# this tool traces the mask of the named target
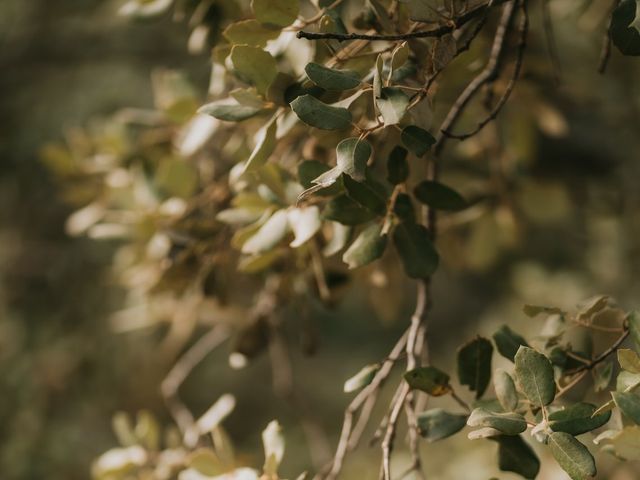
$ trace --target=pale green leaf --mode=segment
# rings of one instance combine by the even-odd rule
[[[491,412],[483,408],[475,408],[467,420],[467,425],[474,427],[489,427],[497,430],[506,435],[515,435],[527,430],[527,423],[522,415],[515,413],[499,413]]]
[[[610,392],[617,407],[621,410],[624,415],[637,424],[640,425],[640,397],[631,392]]]
[[[567,474],[574,480],[585,480],[596,475],[596,467],[594,458],[586,447],[569,434],[562,432],[554,432],[549,437],[548,444],[551,450],[552,455]]]
[[[286,27],[295,21],[299,12],[299,0],[251,0],[251,6],[258,21],[264,24],[274,25],[280,27]]]
[[[242,245],[242,253],[249,254],[258,254],[266,252],[274,248],[286,236],[289,231],[288,216],[286,210],[278,210],[261,226],[257,232]]]
[[[640,356],[634,351],[630,349],[617,349],[617,356],[621,367],[628,372],[636,374],[640,374]]]
[[[345,381],[343,389],[345,393],[350,393],[361,389],[370,384],[373,379],[380,368],[380,364],[372,364],[364,367],[357,373],[353,376]]]
[[[227,100],[222,101],[212,102],[204,105],[198,109],[198,113],[210,115],[220,120],[235,122],[237,122],[251,118],[257,115],[263,111],[263,109],[259,107],[244,105],[237,103],[231,103]]]
[[[513,379],[507,372],[501,369],[497,369],[494,375],[493,379],[496,395],[502,407],[507,411],[515,411],[518,405],[518,396]]]
[[[342,140],[337,146],[336,150],[337,166],[341,172],[349,176],[354,180],[361,182],[365,180],[365,172],[366,166],[372,151],[371,146],[367,141],[355,137]]]
[[[276,146],[276,139],[277,125],[274,117],[266,126],[264,126],[258,134],[259,139],[257,144],[245,165],[244,172],[248,172],[257,170],[265,164],[274,151]]]
[[[556,385],[554,379],[553,368],[548,358],[542,354],[528,347],[521,346],[518,350],[515,356],[515,370],[518,382],[522,391],[533,404],[537,406],[545,406],[552,402],[555,396]]]
[[[409,98],[401,89],[393,87],[385,87],[382,88],[380,97],[376,98],[376,104],[383,118],[385,126],[399,124],[406,112],[409,102]]]
[[[258,92],[264,95],[277,76],[277,67],[276,60],[267,52],[258,47],[246,45],[235,45],[231,51],[230,57],[235,71],[242,79],[255,86]]]

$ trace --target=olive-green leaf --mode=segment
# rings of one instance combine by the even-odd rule
[[[252,0],[251,5],[257,20],[262,23],[283,27],[288,26],[296,20],[299,12],[299,0]]]
[[[412,278],[427,278],[435,272],[438,266],[439,260],[439,256],[432,244],[428,230],[422,225],[406,221],[399,224],[393,231],[393,241],[400,257],[405,271],[408,276]]]
[[[594,477],[597,472],[594,458],[585,446],[568,433],[562,432],[554,432],[549,436],[548,443],[553,456],[565,472],[570,476],[572,480],[585,480],[590,477]]]
[[[492,440],[498,442],[499,446],[498,453],[498,463],[500,471],[512,472],[517,474],[528,480],[532,480],[536,478],[540,469],[540,462],[537,456],[531,447],[524,441],[520,435],[514,436],[507,436],[501,435],[501,436],[489,438]]]
[[[434,408],[421,413],[417,418],[417,423],[421,436],[425,438],[428,442],[434,442],[448,437],[460,431],[466,424],[467,416],[459,414],[452,414],[440,408]]]
[[[596,406],[588,403],[580,402],[550,414],[548,418],[548,424],[552,431],[563,432],[576,436],[599,428],[608,422],[612,413],[609,411],[595,415],[593,415],[596,410]]]
[[[344,173],[349,176],[354,180],[361,182],[365,180],[365,171],[368,160],[371,155],[371,145],[365,140],[354,137],[344,139],[337,145],[336,150],[337,167]]]
[[[347,263],[350,269],[361,267],[381,257],[387,245],[387,235],[381,233],[382,227],[378,224],[372,224],[362,231],[348,249],[344,253],[342,258],[345,263]]]
[[[298,179],[301,185],[305,188],[310,188],[319,183],[319,180],[322,175],[331,170],[326,164],[316,160],[305,160],[298,165]],[[333,186],[329,185],[324,191],[323,189],[321,194],[334,195],[340,191],[340,185]],[[330,183],[333,185],[339,178],[342,172],[336,170],[335,178]]]
[[[352,89],[361,84],[359,76],[355,71],[332,69],[316,63],[310,63],[305,66],[305,71],[308,77],[317,85],[327,90],[331,90],[340,91]]]
[[[475,408],[467,420],[467,425],[474,427],[489,427],[497,430],[507,435],[515,435],[524,432],[527,428],[527,423],[524,417],[517,413],[499,413],[491,412],[483,408]]]
[[[325,207],[323,211],[323,217],[328,220],[332,220],[345,225],[353,226],[368,222],[374,218],[375,214],[368,209],[361,206],[346,195],[341,195],[332,199]]]
[[[520,346],[528,346],[526,340],[520,335],[511,330],[507,325],[503,325],[494,333],[492,337],[496,345],[498,352],[504,357],[512,361],[514,361],[515,356]]]
[[[618,360],[620,364],[623,369],[631,373],[640,374],[640,356],[634,351],[630,349],[618,349],[617,354]]]
[[[416,217],[415,210],[410,196],[403,193],[397,195],[395,202],[393,206],[393,212],[401,221],[413,223]]]
[[[436,140],[429,132],[419,127],[412,125],[403,128],[401,135],[401,139],[404,145],[413,153],[417,156],[420,157],[427,153]]]
[[[370,384],[373,379],[380,368],[380,364],[372,364],[364,367],[357,373],[349,379],[345,381],[343,389],[345,393],[350,393],[360,389]]]
[[[199,108],[198,113],[210,115],[220,120],[238,122],[256,116],[263,110],[262,108],[234,103],[230,103],[226,100],[224,101],[219,101],[206,104]]]
[[[598,392],[606,390],[611,382],[613,375],[613,362],[607,362],[597,365],[594,369],[594,388],[596,392]]]
[[[560,314],[564,313],[560,308],[554,307],[545,306],[537,305],[525,304],[523,307],[523,311],[526,315],[530,317],[534,317],[542,313],[550,315],[551,314]]]
[[[406,112],[410,99],[401,89],[392,87],[384,87],[381,91],[381,96],[375,99],[377,106],[383,118],[385,125],[396,125],[401,121]]]
[[[640,397],[631,392],[612,392],[613,399],[617,407],[621,410],[624,415],[637,424],[640,425]]]
[[[428,206],[436,209],[452,211],[458,211],[466,208],[468,205],[465,199],[457,192],[449,187],[438,182],[424,180],[414,188],[414,194],[418,200]]]
[[[412,389],[416,389],[427,393],[433,396],[441,396],[447,394],[451,391],[449,384],[449,375],[434,367],[430,366],[420,367],[409,371],[404,374],[405,379]]]
[[[638,28],[637,20],[638,16],[636,0],[622,0],[614,11],[612,15],[609,34],[615,46],[625,55],[636,56],[640,55],[640,32]]]
[[[494,374],[493,379],[496,395],[501,406],[507,411],[514,411],[518,405],[518,396],[513,379],[507,372],[501,369],[497,369]]]
[[[344,108],[329,106],[309,94],[305,94],[296,98],[290,103],[291,107],[298,117],[304,122],[309,125],[320,129],[329,130],[340,130],[348,128],[351,124],[352,116],[350,112]]]
[[[246,163],[244,169],[245,172],[254,171],[256,170],[265,164],[274,151],[276,146],[276,138],[277,124],[274,118],[270,123],[263,127],[259,135],[260,139]]]
[[[408,151],[404,148],[400,146],[397,146],[390,152],[387,163],[387,178],[390,183],[394,185],[400,184],[406,181],[409,175],[409,165],[407,159],[407,155]]]
[[[276,60],[267,52],[258,47],[246,45],[235,45],[231,51],[230,57],[235,71],[240,78],[255,86],[258,92],[264,95],[277,75],[277,67]]]
[[[484,393],[489,383],[491,376],[491,363],[493,347],[490,341],[481,337],[477,337],[464,345],[457,351],[457,369],[459,380],[462,385],[467,385],[471,390],[476,392],[476,398],[480,398]]]
[[[342,181],[348,196],[362,206],[370,210],[377,215],[383,215],[386,211],[386,200],[376,188],[369,181],[361,182],[357,182],[347,175],[344,175]]]
[[[261,226],[257,232],[242,245],[242,253],[249,254],[258,254],[266,252],[272,249],[285,237],[289,230],[288,218],[287,211],[283,209],[277,211]]]
[[[276,39],[280,35],[281,30],[276,28],[272,28],[262,25],[256,19],[249,19],[236,22],[229,25],[223,32],[223,34],[231,44],[236,45],[244,44],[253,46],[264,47],[268,41]]]
[[[522,391],[531,402],[537,406],[545,406],[552,402],[555,396],[556,387],[554,379],[553,368],[548,358],[530,347],[520,346],[515,356],[515,370],[518,382]]]

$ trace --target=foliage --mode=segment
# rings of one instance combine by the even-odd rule
[[[185,2],[129,0],[120,13],[138,18],[173,12],[191,16],[192,43],[212,47],[211,101],[204,103],[184,76],[176,71],[159,71],[153,78],[156,111],[128,110],[72,139],[66,147],[49,147],[43,158],[62,181],[68,201],[83,206],[66,221],[69,234],[120,241],[114,265],[129,292],[128,307],[113,319],[123,330],[165,322],[171,326],[165,343],[178,352],[205,317],[214,333],[184,353],[161,387],[177,428],[164,432],[148,414],[141,414],[134,427],[126,417],[115,417],[114,427],[122,445],[97,459],[93,473],[96,478],[277,478],[285,446],[277,423],[271,423],[263,433],[265,460],[262,472],[243,466],[221,424],[236,402],[225,395],[197,420],[180,401],[176,390],[194,367],[192,358],[234,336],[230,363],[239,368],[266,349],[271,353],[275,368],[282,368],[281,311],[289,304],[316,299],[328,305],[335,302],[345,278],[359,268],[391,271],[400,264],[406,277],[417,280],[418,303],[407,330],[386,359],[365,367],[345,383],[344,392],[358,392],[349,406],[335,457],[319,474],[332,479],[340,473],[345,454],[359,442],[352,425],[355,412],[365,427],[381,388],[395,363],[406,356],[406,370],[377,435],[382,441],[382,475],[391,480],[390,459],[399,416],[405,409],[415,472],[421,472],[417,432],[430,442],[440,441],[471,425],[470,438],[497,441],[499,469],[535,479],[541,462],[521,434],[529,430],[574,480],[596,475],[595,459],[577,436],[602,428],[616,411],[623,420],[597,436],[598,444],[622,459],[637,456],[640,401],[634,389],[640,385],[640,360],[635,349],[619,349],[629,336],[640,344],[640,315],[625,313],[603,295],[573,312],[554,307],[525,306],[525,314],[547,319],[541,337],[527,339],[504,324],[489,338],[477,337],[463,344],[457,352],[457,380],[475,394],[471,407],[457,391],[449,373],[429,363],[425,323],[432,300],[431,278],[443,261],[454,257],[439,240],[438,218],[449,219],[454,228],[444,234],[458,240],[484,216],[496,219],[504,212],[512,221],[524,206],[515,198],[501,198],[473,162],[504,147],[489,130],[507,102],[520,76],[529,29],[528,1],[438,2],[368,0],[363,15],[352,15],[362,2],[319,2],[313,5],[292,0],[237,2]],[[470,51],[481,59],[483,42],[492,48],[486,66],[470,79],[457,98],[446,98],[443,112],[435,85],[448,79],[456,87],[461,78],[447,75]],[[637,55],[638,35],[634,2],[622,1],[612,14],[609,35],[622,54]],[[460,154],[459,179],[455,186],[442,178],[445,143],[479,138],[478,153]],[[566,332],[583,328],[588,336],[619,335],[598,356],[573,346]],[[581,381],[610,392],[611,399],[600,406],[566,398]],[[419,410],[425,397],[451,397],[464,411]],[[512,179],[498,174],[499,192],[528,181],[514,169]],[[615,389],[610,390],[611,357],[617,350],[620,368]],[[493,348],[514,366],[493,373]],[[488,93],[487,112],[473,100],[483,87]],[[614,326],[599,324],[604,311],[617,320]],[[484,398],[492,379],[496,398]],[[227,321],[240,309],[243,322]],[[367,31],[352,35],[347,25]],[[467,134],[453,131],[467,123]],[[504,64],[512,63],[510,78]]]

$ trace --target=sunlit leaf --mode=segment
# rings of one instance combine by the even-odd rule
[[[278,210],[261,226],[257,232],[242,245],[242,253],[249,254],[258,254],[266,252],[274,248],[286,235],[289,231],[288,215],[286,210]]]
[[[474,427],[489,427],[497,430],[506,435],[515,435],[527,430],[527,423],[522,415],[515,413],[499,413],[491,412],[482,408],[475,408],[467,420],[467,425]]]
[[[285,446],[285,442],[280,424],[275,420],[270,422],[262,433],[262,439],[265,457],[264,472],[266,476],[277,478],[277,471],[284,455]]]
[[[596,467],[594,458],[586,447],[569,434],[562,432],[554,432],[549,437],[548,444],[551,450],[552,455],[567,474],[574,480],[585,480],[596,475]]]
[[[627,417],[638,425],[640,425],[640,397],[631,392],[610,392],[616,405],[622,412]]]
[[[636,374],[640,374],[640,356],[634,351],[630,349],[617,349],[617,355],[620,366],[625,370],[632,373]]]
[[[337,145],[336,150],[337,166],[342,172],[350,177],[354,180],[361,182],[365,180],[365,171],[367,163],[372,151],[371,146],[366,140],[362,140],[358,138],[348,138],[343,140]]]
[[[261,24],[256,20],[250,19],[236,22],[229,25],[223,32],[223,34],[231,44],[238,45],[245,44],[253,46],[264,47],[268,41],[276,39],[282,33],[280,29],[267,27]]]
[[[514,411],[518,405],[518,396],[513,379],[507,372],[499,368],[494,374],[493,380],[497,398],[503,408],[507,411]]]
[[[294,240],[289,244],[293,248],[297,248],[301,246],[311,239],[319,230],[321,226],[320,212],[318,206],[311,206],[305,207],[291,209],[288,213],[289,225],[294,234]]]
[[[283,27],[287,26],[295,21],[299,12],[299,0],[251,0],[251,6],[257,20],[262,23]]]
[[[271,84],[277,76],[277,69],[276,60],[267,52],[258,47],[243,45],[235,45],[231,51],[230,57],[235,71],[242,79],[255,86],[258,92],[264,95]]]
[[[405,115],[407,107],[409,103],[409,98],[401,89],[393,87],[386,87],[382,88],[380,97],[376,98],[376,104],[383,118],[385,125],[395,125],[399,123]]]
[[[368,385],[372,381],[380,367],[380,364],[372,364],[364,367],[356,374],[347,380],[344,384],[343,391],[346,393],[350,393],[361,389]]]
[[[263,109],[258,107],[244,105],[236,103],[229,103],[229,101],[217,101],[204,105],[198,109],[198,113],[210,115],[220,120],[235,122],[237,122],[251,118],[257,115],[263,111]]]

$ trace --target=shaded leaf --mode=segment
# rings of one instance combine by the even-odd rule
[[[329,130],[339,130],[348,128],[351,124],[352,118],[351,114],[346,108],[334,107],[327,105],[309,94],[305,94],[296,98],[290,103],[291,107],[298,117],[304,122],[309,125],[320,129]]]
[[[397,195],[393,208],[393,213],[402,221],[411,223],[415,222],[415,210],[410,196],[403,193]]]
[[[498,456],[499,467],[501,471],[512,472],[517,474],[527,479],[532,480],[536,478],[540,469],[540,462],[537,456],[531,447],[523,440],[522,436],[501,436],[490,439],[499,443]]]
[[[387,163],[387,179],[391,184],[396,185],[405,182],[409,175],[409,165],[407,159],[407,150],[400,146],[395,146],[389,155]]]
[[[327,90],[334,90],[339,91],[352,89],[361,84],[359,76],[355,71],[332,69],[316,63],[310,63],[305,66],[305,71],[308,77],[317,85]]]
[[[407,275],[412,278],[426,278],[433,274],[436,270],[439,262],[439,256],[432,244],[429,232],[426,227],[412,222],[404,222],[399,224],[393,231],[393,241],[403,264],[404,269]]]
[[[515,359],[515,371],[521,390],[534,405],[541,406],[547,405],[552,402],[555,396],[556,385],[554,380],[553,367],[547,357],[531,348],[522,346],[518,349]]]
[[[428,442],[434,442],[448,437],[460,431],[466,424],[467,416],[459,414],[452,414],[440,408],[435,408],[419,414],[417,418],[417,423],[421,436],[425,438]]]
[[[257,144],[244,167],[244,172],[248,172],[257,170],[265,164],[274,151],[276,146],[276,137],[277,125],[274,117],[269,124],[262,128],[258,135],[259,139]]]
[[[596,467],[594,458],[586,447],[569,434],[562,432],[555,432],[550,435],[548,444],[551,450],[552,455],[567,474],[574,480],[583,480],[596,475]]]
[[[420,157],[427,153],[432,145],[435,144],[435,138],[427,131],[419,127],[412,125],[403,128],[401,135],[401,139],[404,145],[413,153],[417,156]]]
[[[354,137],[342,140],[336,147],[336,152],[337,166],[341,172],[349,176],[354,180],[360,182],[365,181],[365,172],[366,166],[372,151],[370,144],[365,140]]]
[[[264,24],[269,24],[281,27],[288,26],[296,20],[299,12],[299,0],[251,0],[251,6],[257,20]]]
[[[530,317],[534,317],[542,313],[550,315],[551,314],[561,314],[565,313],[560,309],[555,307],[542,306],[536,305],[530,305],[528,304],[523,306],[523,311],[526,315]]]
[[[457,357],[457,369],[459,380],[462,385],[467,385],[471,390],[476,392],[476,398],[480,398],[485,391],[489,383],[491,376],[491,363],[493,347],[490,341],[481,337],[477,337],[464,345],[458,350]]]
[[[458,211],[466,208],[468,205],[465,199],[456,191],[438,182],[424,180],[414,188],[414,194],[419,201],[433,208],[451,211]]]
[[[608,422],[611,415],[611,411],[593,415],[597,408],[593,405],[588,403],[578,403],[552,413],[548,417],[548,424],[552,431],[563,432],[576,436],[599,428]]]
[[[527,430],[527,423],[523,416],[519,414],[510,412],[508,413],[499,413],[491,412],[483,408],[475,408],[467,420],[467,425],[474,427],[489,427],[497,430],[507,435],[515,435]]]
[[[504,357],[512,361],[514,361],[515,356],[520,346],[528,346],[526,340],[520,335],[511,330],[507,325],[503,325],[494,333],[492,337],[496,345],[498,352]]]
[[[363,230],[351,245],[345,252],[342,258],[345,263],[347,263],[350,269],[361,267],[381,257],[387,245],[387,234],[381,234],[382,227],[378,224],[372,224]]]
[[[325,207],[323,213],[323,217],[328,220],[332,220],[345,225],[358,225],[369,221],[376,217],[374,213],[360,205],[346,195],[341,195],[332,199]]]
[[[401,89],[392,87],[385,87],[382,88],[380,97],[376,98],[376,104],[383,118],[385,126],[399,124],[406,112],[407,107],[409,103],[409,98]]]
[[[640,55],[640,34],[638,20],[637,4],[636,0],[622,0],[613,12],[609,32],[611,39],[616,47],[625,55],[636,56]]]
[[[628,329],[629,327],[631,337],[634,341],[637,348],[640,348],[640,312],[632,311],[627,315],[626,320],[628,324]]]
[[[383,215],[386,211],[386,199],[381,195],[379,191],[374,188],[372,184],[367,181],[361,183],[351,179],[352,178],[347,175],[343,177],[343,184],[348,196],[364,207],[372,211],[377,215]]]
[[[447,394],[451,391],[449,384],[449,375],[434,367],[430,366],[420,367],[409,371],[404,374],[405,379],[412,389],[416,389],[434,396],[441,396]]]
[[[495,373],[493,379],[496,395],[502,407],[507,411],[513,411],[517,408],[518,402],[518,396],[513,379],[507,372],[499,368]]]

